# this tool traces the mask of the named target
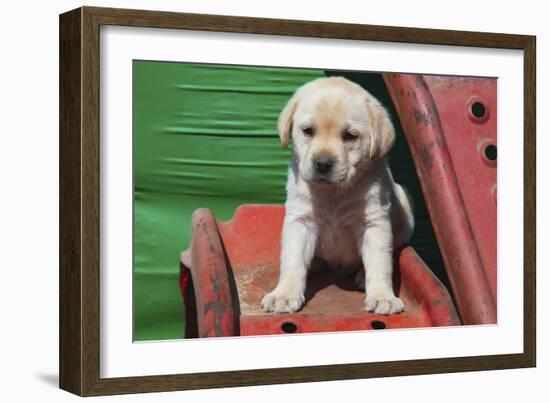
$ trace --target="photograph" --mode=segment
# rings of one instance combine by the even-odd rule
[[[200,338],[379,330],[497,324],[497,78],[427,74],[199,63],[133,59],[132,64],[133,294],[133,342]]]
[[[536,35],[452,29],[452,25],[417,27],[246,16],[83,6],[59,15],[59,388],[80,396],[86,396],[366,379],[421,375],[536,367]]]

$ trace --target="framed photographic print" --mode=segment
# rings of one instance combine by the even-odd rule
[[[535,366],[535,37],[518,35],[84,7],[60,15],[60,388],[82,396],[527,367]]]

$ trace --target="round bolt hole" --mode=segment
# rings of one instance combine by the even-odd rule
[[[294,333],[298,330],[297,325],[291,322],[285,322],[281,325],[281,329],[286,333]]]
[[[490,161],[496,161],[497,159],[497,147],[494,145],[490,144],[486,146],[484,150],[485,157]]]
[[[468,99],[465,105],[465,110],[466,114],[471,121],[477,124],[482,124],[488,121],[491,113],[489,106],[485,100],[478,96],[474,95]]]
[[[378,330],[385,329],[386,327],[385,323],[381,321],[376,320],[371,322],[371,325],[373,329]]]
[[[482,102],[476,101],[471,106],[471,111],[472,113],[475,117],[480,119],[484,117],[486,113],[486,108],[484,104]]]

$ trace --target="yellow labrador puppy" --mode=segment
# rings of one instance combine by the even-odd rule
[[[319,78],[308,83],[298,89],[281,113],[278,124],[280,139],[284,148],[292,139],[294,156],[288,173],[286,211],[282,232],[280,277],[277,286],[262,299],[262,309],[267,312],[295,312],[303,306],[308,270],[314,257],[320,258],[334,269],[357,269],[356,283],[366,291],[365,309],[379,314],[395,314],[404,310],[404,304],[394,293],[392,282],[393,250],[409,241],[414,225],[411,201],[403,187],[394,182],[386,156],[395,141],[395,132],[387,112],[379,101],[357,84],[341,77]]]

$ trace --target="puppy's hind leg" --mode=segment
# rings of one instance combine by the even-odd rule
[[[364,291],[365,289],[365,272],[363,268],[359,268],[356,273],[355,276],[354,280],[356,285],[359,289]]]
[[[282,313],[290,313],[298,311],[304,303],[305,299],[304,295],[308,269],[313,257],[315,249],[317,237],[317,230],[312,226],[297,220],[285,218],[282,231],[281,260],[280,275],[278,283],[274,290],[264,296],[262,303],[262,309],[267,312]]]
[[[394,239],[394,246],[399,249],[408,244],[413,233],[415,222],[413,212],[414,207],[412,198],[406,188],[396,183],[395,186],[395,202],[392,209],[392,224]]]

